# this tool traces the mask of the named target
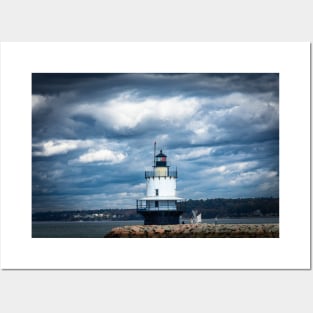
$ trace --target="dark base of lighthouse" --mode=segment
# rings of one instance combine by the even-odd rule
[[[184,212],[180,211],[139,211],[137,212],[144,216],[144,225],[167,225],[180,224],[179,219],[180,215]]]

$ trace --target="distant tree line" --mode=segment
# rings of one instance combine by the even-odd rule
[[[192,213],[192,210],[196,210],[202,214],[202,218],[206,219],[210,218],[221,217],[242,217],[265,216],[279,216],[279,198],[244,198],[232,199],[216,198],[218,199],[194,200],[190,199],[183,204],[182,203],[183,217],[190,217]]]

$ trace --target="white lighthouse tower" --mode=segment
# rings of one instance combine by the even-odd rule
[[[137,212],[144,216],[144,225],[150,225],[179,224],[179,218],[183,211],[178,207],[180,203],[184,201],[184,199],[176,196],[176,188],[177,170],[170,170],[170,166],[167,165],[167,156],[160,149],[160,153],[156,155],[154,154],[154,163],[152,171],[145,171],[146,187],[146,197],[137,200]],[[154,152],[156,149],[156,143],[154,146]]]

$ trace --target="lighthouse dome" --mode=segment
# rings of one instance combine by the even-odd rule
[[[161,149],[160,152],[160,153],[155,156],[157,157],[167,157],[162,151]]]

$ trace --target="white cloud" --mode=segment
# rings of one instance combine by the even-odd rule
[[[92,141],[90,140],[84,140],[86,141],[80,140],[49,140],[49,141],[33,144],[33,147],[39,150],[35,150],[33,153],[34,156],[50,156],[60,154],[65,154],[69,152],[70,151],[80,148],[88,147],[88,146],[92,145]]]
[[[210,140],[215,141],[226,140],[242,132],[238,131],[234,132],[233,129],[246,129],[251,132],[262,132],[277,127],[279,115],[278,110],[278,103],[272,102],[270,94],[256,95],[248,95],[240,93],[233,93],[225,96],[211,98],[207,98],[205,103],[201,101],[201,106],[194,116],[186,124],[186,130],[190,131],[190,139],[191,143],[196,144],[202,143]]]
[[[135,191],[143,192],[146,188],[146,183],[142,183],[132,186],[128,187],[132,190]]]
[[[204,175],[213,174],[232,174],[241,172],[246,171],[253,168],[258,165],[258,162],[256,161],[248,161],[246,162],[239,162],[227,164],[215,167],[210,168],[203,171]]]
[[[270,101],[270,95],[247,95],[238,93],[234,93],[227,96],[218,99],[217,103],[223,107],[232,105],[232,107],[221,110],[216,111],[214,115],[215,119],[222,121],[227,118],[229,122],[237,120],[246,123],[253,125],[257,125],[258,127],[267,128],[277,124],[279,115],[278,110],[278,103]]]
[[[32,95],[32,108],[33,112],[35,112],[40,109],[46,106],[47,101],[47,97],[40,95]]]
[[[113,164],[122,162],[127,156],[127,154],[120,151],[121,145],[117,143],[108,141],[104,139],[96,140],[51,140],[44,142],[33,144],[33,148],[36,150],[33,153],[34,156],[38,156],[47,157],[60,154],[65,154],[71,151],[79,149],[84,149],[89,148],[89,150],[81,155],[77,158],[69,161],[69,164],[82,163],[104,162]],[[108,148],[108,146],[113,147],[114,150]]]
[[[186,160],[198,158],[209,155],[213,149],[211,148],[194,148],[189,152],[185,152],[175,155],[175,159],[178,160]]]
[[[71,151],[81,149],[88,149],[86,148],[93,149],[84,155],[86,155],[89,153],[95,154],[93,153],[100,152],[95,155],[101,155],[101,150],[104,156],[101,157],[108,158],[108,151],[115,150],[120,150],[123,145],[113,141],[109,141],[105,139],[81,140],[68,140],[65,139],[61,140],[51,140],[33,144],[33,150],[34,148],[33,155],[36,156],[42,156],[47,157],[60,154],[65,154]],[[81,160],[86,160],[90,157],[88,156],[85,157]],[[121,158],[120,154],[116,153]],[[110,149],[107,148],[110,147]]]
[[[243,186],[249,186],[253,184],[255,184],[259,185],[262,180],[261,188],[264,188],[264,183],[262,183],[266,180],[270,180],[271,181],[277,177],[277,172],[260,169],[253,171],[242,172],[237,175],[228,181],[229,186],[238,186],[236,185]]]
[[[104,162],[113,163],[119,163],[123,161],[126,157],[126,156],[127,155],[120,152],[114,151],[107,149],[102,149],[100,150],[92,151],[92,150],[80,156],[76,161],[80,163]]]
[[[137,100],[128,93],[124,93],[120,97],[110,100],[103,105],[93,104],[86,104],[78,106],[78,107],[74,113],[80,113],[88,115],[103,123],[110,125],[113,129],[134,128],[144,121],[150,119],[181,123],[183,119],[192,117],[200,106],[200,100],[196,98],[188,98],[174,97],[162,99],[152,98],[148,98],[144,100]]]

